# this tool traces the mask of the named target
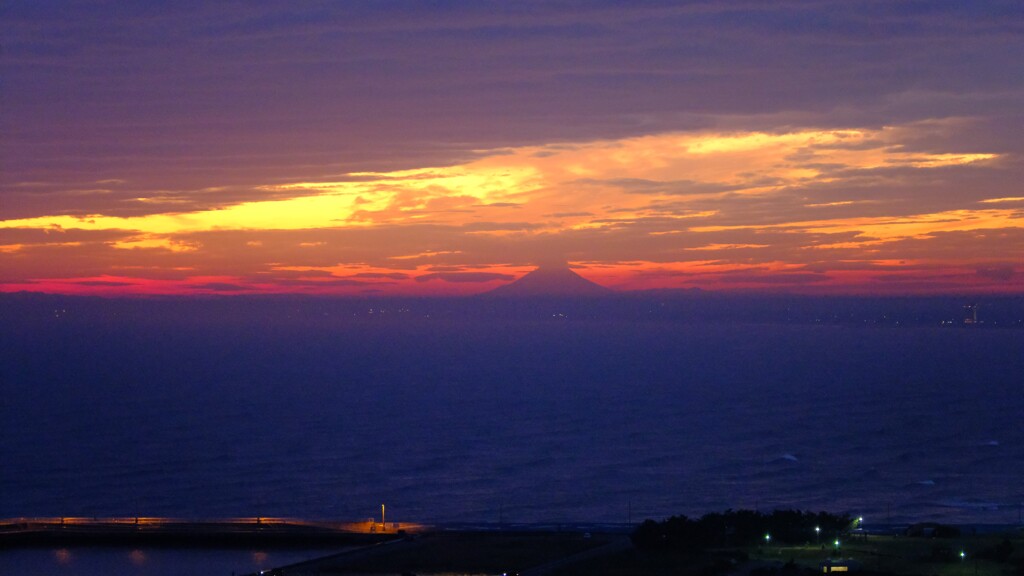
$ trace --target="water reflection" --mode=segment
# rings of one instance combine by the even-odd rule
[[[95,547],[73,547],[69,548],[56,548],[0,549],[0,574],[103,576],[114,574],[129,576],[179,576],[183,574],[246,574],[338,553],[345,547],[275,550],[217,549],[186,549]]]
[[[71,553],[67,548],[62,548],[54,551],[54,556],[58,564],[63,565],[69,565],[73,558]]]
[[[136,549],[131,551],[128,555],[130,561],[133,565],[137,566],[141,566],[146,562],[147,558],[146,554],[141,550]]]

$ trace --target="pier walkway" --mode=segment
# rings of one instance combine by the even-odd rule
[[[422,531],[425,527],[417,524],[362,522],[315,521],[293,518],[257,517],[199,520],[141,516],[135,517],[96,518],[72,517],[0,519],[0,547],[11,547],[45,545],[113,545],[136,544],[177,546],[183,545],[221,547],[256,544],[271,545],[297,545],[345,543],[370,543],[392,539],[398,535]]]

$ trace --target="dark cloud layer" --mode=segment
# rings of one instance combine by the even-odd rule
[[[5,78],[3,152],[4,217],[37,213],[58,193],[64,213],[89,213],[96,206],[128,212],[146,209],[130,200],[141,193],[191,204],[226,202],[260,194],[251,189],[272,174],[302,180],[348,171],[450,162],[480,148],[625,135],[702,126],[724,116],[800,113],[808,123],[848,122],[854,115],[880,125],[994,109],[1001,115],[1018,115],[1024,60],[1020,59],[1024,29],[1024,5],[1014,1],[975,3],[853,3],[838,1],[797,3],[673,3],[558,5],[544,2],[360,3],[247,2],[243,5],[148,2],[7,2],[0,24],[5,41],[1,75]],[[64,191],[108,179],[126,180],[109,193],[71,197]],[[228,187],[214,195],[197,191],[212,186]]]
[[[552,256],[614,267],[639,262],[666,268],[635,271],[636,281],[690,278],[698,265],[735,267],[710,278],[728,284],[801,287],[826,283],[837,274],[880,274],[905,261],[909,274],[871,282],[923,287],[920,274],[941,264],[960,267],[944,277],[932,270],[934,285],[967,281],[1019,286],[1024,258],[1023,212],[1024,4],[1015,0],[979,2],[642,2],[304,2],[254,1],[241,4],[93,1],[7,2],[0,10],[2,101],[0,108],[0,220],[69,214],[83,219],[219,211],[246,204],[326,194],[351,195],[358,211],[300,229],[207,226],[154,233],[121,222],[101,230],[63,226],[0,228],[0,267],[13,284],[64,276],[86,287],[127,287],[133,277],[179,283],[198,276],[194,289],[235,293],[262,282],[284,287],[367,286],[408,283],[463,284],[513,279],[504,266],[527,266]],[[544,181],[495,199],[450,189],[433,174],[397,175],[392,171],[458,165],[532,146],[530,157],[540,161],[605,140],[614,149],[628,138],[680,132],[791,134],[853,127],[871,133],[861,139],[810,139],[767,161],[752,154],[735,161],[762,163],[716,179],[713,160],[659,176],[658,148],[647,172],[595,174],[595,167],[566,164],[560,187]],[[324,183],[364,183],[373,191],[332,188]],[[944,157],[981,152],[991,158],[958,162]],[[387,203],[372,196],[381,191],[395,192]],[[417,195],[414,180],[435,195]],[[925,218],[931,228],[913,230]]]

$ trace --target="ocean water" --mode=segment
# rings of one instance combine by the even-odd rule
[[[386,321],[334,317],[313,322],[254,318],[228,322],[221,318],[63,318],[10,320],[0,345],[0,516],[167,516],[199,519],[256,515],[356,520],[378,515],[383,502],[393,522],[615,523],[740,508],[845,511],[881,522],[1017,523],[1024,494],[1024,330],[891,326],[658,322],[652,321],[469,319]]]
[[[108,547],[0,549],[0,568],[4,574],[32,576],[178,576],[184,574],[200,574],[214,576],[250,574],[327,555],[335,551],[322,549],[252,550],[237,549],[229,550],[204,549],[134,548]]]

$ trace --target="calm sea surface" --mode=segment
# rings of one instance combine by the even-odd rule
[[[6,334],[0,347],[2,418],[0,422],[0,516],[163,516],[205,518],[263,515],[352,520],[377,515],[383,502],[395,522],[623,522],[736,508],[792,508],[848,512],[880,521],[1017,522],[1024,491],[1024,330],[923,327],[806,326],[635,322],[346,322],[259,322],[97,323],[53,322]]]
[[[26,576],[179,576],[185,574],[193,575],[226,576],[252,573],[327,555],[334,551],[320,549],[298,550],[225,550],[144,548],[140,549],[111,547],[89,548],[72,548],[0,550],[0,567],[5,575]]]

